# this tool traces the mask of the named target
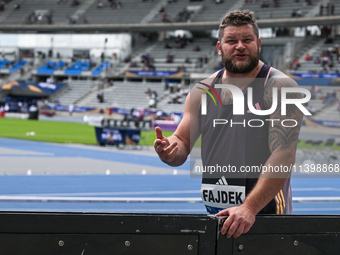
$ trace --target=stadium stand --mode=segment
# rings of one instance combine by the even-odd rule
[[[159,99],[163,98],[164,94],[164,83],[151,82],[147,83],[133,82],[121,82],[117,81],[119,82],[114,82],[113,86],[111,87],[100,90],[93,93],[88,97],[81,101],[78,105],[81,106],[91,107],[106,108],[112,107],[113,105],[118,106],[122,108],[149,108],[149,97],[146,93],[149,87],[152,91],[156,91]],[[99,94],[104,94],[104,102],[102,103],[99,102],[97,96]]]
[[[153,8],[160,0],[148,1],[139,1],[129,0],[119,1],[122,3],[120,7],[113,7],[111,3],[103,0],[104,1],[96,1],[85,11],[83,15],[87,18],[89,23],[94,24],[111,24],[120,24],[139,23]],[[102,3],[102,6],[97,4]]]
[[[335,37],[330,43],[329,39],[322,39],[315,43],[313,47],[309,48],[304,55],[300,57],[299,61],[300,65],[299,67],[293,67],[300,72],[308,72],[319,73],[321,72],[338,73],[340,69],[339,55],[340,37]],[[306,59],[307,53],[310,57],[309,61]]]
[[[20,9],[13,9],[12,4],[8,7],[14,10],[12,10],[7,16],[8,17],[0,23],[7,24],[54,24],[67,23],[67,18],[73,15],[78,8],[75,6],[71,6],[71,1],[65,2],[61,0],[59,4],[57,0],[46,0],[42,1],[38,0],[22,0],[18,3],[20,4]],[[43,15],[39,15],[39,13],[49,15],[48,12],[50,13],[51,17],[49,22],[44,19]],[[31,15],[35,14],[35,16]]]
[[[200,21],[198,22],[207,21],[213,21],[217,20],[220,21],[227,12],[232,10],[239,9],[242,2],[243,1],[231,0],[229,1],[221,1],[221,3],[217,4],[216,1],[203,1],[202,3],[202,7],[199,11],[199,12],[193,19],[193,21]]]
[[[300,17],[309,16],[308,14],[315,8],[317,8],[322,1],[318,1],[314,0],[313,1],[305,0],[299,1],[293,0],[289,0],[283,1],[275,0],[273,1],[245,1],[244,5],[239,9],[248,9],[254,11],[257,19],[276,19],[281,18]]]
[[[180,37],[170,29],[155,31],[145,28],[137,32],[131,32],[131,50],[122,48],[121,52],[125,51],[125,56],[113,57],[112,51],[104,56],[98,56],[105,51],[104,37],[100,46],[95,47],[97,56],[90,59],[90,49],[80,49],[80,51],[88,51],[88,57],[75,57],[76,53],[58,58],[55,51],[50,57],[47,53],[50,49],[39,48],[40,56],[33,48],[34,54],[30,59],[23,58],[22,62],[12,62],[21,60],[18,56],[26,49],[18,48],[16,56],[12,58],[6,57],[0,63],[2,80],[26,78],[44,81],[50,76],[59,80],[67,79],[68,88],[57,97],[61,104],[105,108],[115,104],[127,108],[136,107],[146,108],[150,107],[150,97],[145,93],[148,88],[158,93],[156,110],[182,112],[186,95],[183,91],[187,89],[191,79],[191,74],[205,75],[214,72],[220,64],[216,49],[216,38],[206,31],[182,32]],[[53,25],[92,24],[121,24],[121,31],[126,31],[124,24],[159,24],[182,22],[188,23],[218,21],[231,9],[251,9],[258,19],[294,18],[291,12],[300,10],[303,17],[320,16],[319,5],[324,4],[323,16],[332,15],[332,11],[327,12],[328,1],[319,0],[311,1],[294,0],[282,1],[239,1],[235,0],[225,1],[204,0],[200,1],[184,0],[180,1],[164,0],[125,0],[117,1],[91,0],[79,0],[77,5],[71,4],[75,1],[55,0],[20,0],[9,2],[0,16],[0,24],[48,24]],[[333,49],[339,50],[340,38],[326,33],[316,36],[293,37],[294,27],[275,27],[272,31],[260,34],[270,37],[263,40],[261,55],[269,65],[293,73],[322,73],[329,72],[337,74],[339,69],[339,55]],[[335,90],[323,81],[319,80],[317,85],[322,86],[321,93],[310,101],[308,107],[316,112],[315,119],[337,119],[336,115],[331,113],[338,109],[336,98],[330,104],[326,99],[328,94]],[[181,91],[172,91],[172,87],[165,90],[168,77],[164,76],[156,77],[149,73],[145,76],[127,76],[125,71],[147,71],[172,72],[185,71],[177,79],[183,86]],[[326,68],[321,64],[313,63],[322,53],[329,52],[334,64]],[[339,14],[340,6],[339,2],[334,2],[334,15]],[[146,67],[142,60],[146,54],[151,62]],[[99,102],[97,95],[104,94],[104,102]],[[307,53],[311,56],[311,60],[304,60]],[[311,84],[301,84],[305,86],[312,90]],[[32,67],[23,61],[33,62]],[[293,66],[297,59],[300,66]],[[37,16],[31,23],[32,14]],[[13,8],[15,4],[20,4],[19,8]],[[299,17],[296,17],[297,27],[299,23]],[[164,14],[168,20],[163,22]],[[25,74],[20,75],[21,68]]]
[[[68,87],[68,89],[63,91],[61,94],[54,98],[54,101],[58,101],[62,105],[66,105],[75,104],[91,92],[95,85],[93,81],[85,80],[70,80],[72,81],[67,81]]]
[[[155,15],[150,21],[150,23],[167,22],[177,22],[175,21],[181,22],[185,22],[188,20],[191,13],[187,10],[187,6],[190,4],[190,0],[185,0],[181,1],[171,2],[167,1],[163,1],[161,6],[158,11]],[[180,13],[187,14],[182,16],[185,19],[181,19],[180,14]]]
[[[194,39],[194,40],[187,39],[185,45],[181,46],[181,43],[177,41],[182,39],[177,38],[175,39],[171,38],[163,41],[158,42],[154,44],[150,47],[146,49],[146,53],[153,58],[153,67],[155,70],[168,71],[178,71],[182,70],[189,73],[194,72],[198,70],[208,63],[209,59],[217,55],[215,44],[215,40],[207,38]],[[132,60],[138,65],[135,67],[126,67],[126,69],[131,70],[143,70],[143,64],[140,57],[144,54],[140,54]],[[170,53],[172,56],[171,60],[168,60],[167,57]]]

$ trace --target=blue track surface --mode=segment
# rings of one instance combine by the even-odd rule
[[[41,153],[46,153],[49,158],[52,154],[55,157],[71,157],[69,158],[79,157],[102,160],[112,161],[116,162],[129,163],[139,165],[146,165],[158,167],[164,167],[164,163],[159,160],[155,160],[155,157],[151,156],[133,154],[121,152],[117,153],[113,153],[112,151],[103,151],[91,149],[69,147],[61,145],[57,145],[50,143],[31,141],[15,139],[0,138],[0,147],[11,149],[17,149]],[[189,170],[190,165],[188,161],[186,163],[176,169],[183,170]],[[23,155],[12,154],[14,155],[4,154],[0,154],[0,158],[5,156],[6,157],[20,157]],[[28,157],[41,157],[41,155],[25,155]]]
[[[200,179],[192,178],[188,175],[130,175],[33,175],[29,176],[19,175],[0,175],[0,195],[27,196],[70,197],[178,197],[200,198]],[[132,212],[165,213],[206,213],[203,203],[198,202],[194,203],[182,202],[153,203],[99,202],[57,202],[1,201],[0,210],[4,211],[13,210],[36,211],[81,211],[104,212]],[[54,157],[87,157],[122,162],[151,165],[156,166],[164,165],[150,156],[121,153],[108,152],[91,149],[76,148],[53,144],[0,138],[0,148],[12,149],[53,154]],[[340,197],[340,178],[292,178],[293,197]],[[294,202],[293,207],[293,214],[340,214],[340,202]],[[20,155],[0,154],[0,158],[14,156],[20,160]]]

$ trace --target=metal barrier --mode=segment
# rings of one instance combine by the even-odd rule
[[[258,216],[254,225],[248,233],[236,239],[229,239],[219,233],[218,219],[214,215],[184,214],[121,214],[99,213],[8,212],[0,212],[0,254],[31,254],[40,255],[69,254],[86,255],[91,254],[154,255],[173,255],[198,254],[202,255],[253,254],[282,254],[286,255],[303,254],[340,254],[340,216],[307,216],[301,215],[279,216]]]

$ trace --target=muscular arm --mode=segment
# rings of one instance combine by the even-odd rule
[[[268,159],[265,165],[278,166],[288,166],[289,168],[294,164],[297,142],[303,116],[302,112],[294,105],[287,105],[287,114],[281,117],[281,87],[295,87],[298,85],[291,79],[280,76],[276,77],[274,72],[274,77],[268,81],[265,90],[264,100],[267,108],[270,108],[272,104],[272,88],[275,87],[278,89],[278,105],[274,113],[271,114],[270,119],[279,119],[269,126],[268,138],[269,146],[271,151],[271,155]],[[252,191],[250,192],[241,206],[229,208],[217,214],[216,216],[229,215],[223,226],[221,232],[229,237],[237,237],[244,233],[248,232],[255,221],[255,215],[259,212],[271,201],[284,185],[290,173],[273,173],[267,172],[262,174]],[[294,127],[283,127],[280,122],[285,119],[294,119],[298,124]],[[301,94],[296,93],[287,95],[288,98],[300,98]],[[296,124],[292,121],[284,121],[285,126],[293,126]]]
[[[265,89],[264,99],[267,108],[270,108],[272,104],[272,88],[275,87],[278,89],[278,105],[276,111],[269,117],[272,119],[277,119],[280,121],[275,121],[269,128],[268,136],[269,147],[272,153],[266,163],[266,166],[285,166],[291,169],[295,162],[296,148],[303,116],[302,112],[294,105],[287,105],[287,111],[286,115],[281,116],[281,88],[286,87],[297,87],[297,84],[292,80],[288,78],[279,78],[270,79]],[[273,199],[277,193],[281,190],[290,174],[289,172],[270,173],[269,171],[262,174],[254,188],[244,202],[245,205],[251,208],[256,214]],[[288,93],[286,98],[301,98],[301,93]],[[294,127],[286,127],[282,126],[281,121],[287,119],[294,119],[296,123],[292,121],[285,121],[283,125],[292,126],[297,125]]]
[[[169,145],[176,144],[177,149],[173,158],[166,156],[164,158],[161,151],[162,147],[157,147],[158,139],[155,141],[156,151],[159,155],[161,160],[165,163],[171,166],[178,166],[183,164],[186,160],[193,146],[199,135],[198,122],[198,118],[197,111],[190,110],[192,104],[196,104],[192,101],[195,100],[195,94],[194,96],[190,92],[186,100],[183,118],[175,132],[167,138],[169,142]],[[167,142],[162,141],[165,148]],[[165,156],[166,151],[162,152]]]
[[[191,150],[199,136],[199,112],[201,101],[201,95],[205,92],[195,87],[203,87],[202,85],[196,84],[190,92],[185,102],[184,113],[183,118],[180,123],[175,132],[171,136],[167,138],[163,136],[160,128],[158,127],[156,128],[157,138],[154,143],[155,150],[158,154],[161,160],[165,163],[171,166],[178,166],[183,164],[186,160]],[[215,77],[217,72],[202,82],[209,83],[210,80]]]

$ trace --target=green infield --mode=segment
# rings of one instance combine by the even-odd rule
[[[64,143],[96,144],[96,141],[94,127],[87,125],[89,124],[76,123],[64,122],[33,120],[22,119],[0,118],[0,136],[3,137],[24,139],[49,142]]]
[[[84,123],[60,122],[52,121],[32,120],[22,119],[0,118],[0,137],[15,138],[49,142],[64,143],[94,144],[97,144],[94,127]],[[142,132],[140,143],[142,145],[153,145],[153,143],[156,138],[156,132],[153,129],[149,132]],[[174,132],[170,131],[164,131],[162,135],[169,136]]]
[[[64,143],[94,144],[97,144],[94,127],[84,123],[60,122],[52,121],[32,120],[22,119],[0,118],[0,137],[15,138],[49,142]],[[332,146],[325,146],[324,143],[317,145],[306,144],[304,140],[301,140],[298,144],[298,149],[319,149],[326,148],[336,150],[340,150],[340,146],[335,144]],[[156,132],[152,130],[148,132],[143,131],[141,134],[140,145],[153,145],[154,141],[156,138]],[[167,137],[174,133],[171,131],[163,131],[163,135]],[[199,146],[202,144],[200,138],[194,146]]]

